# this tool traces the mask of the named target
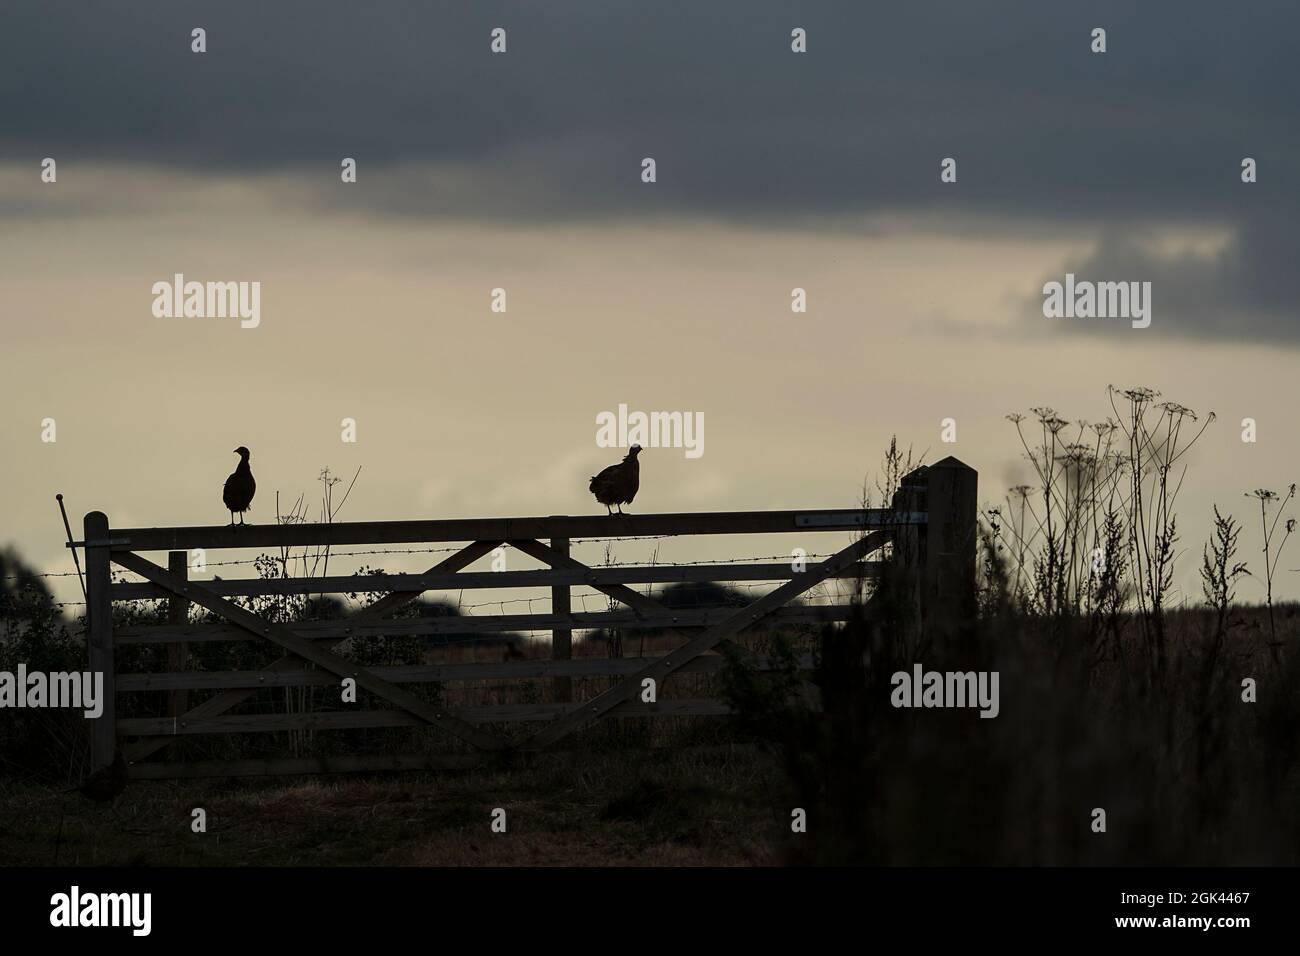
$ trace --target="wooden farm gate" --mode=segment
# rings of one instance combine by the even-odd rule
[[[951,627],[974,610],[976,473],[952,457],[906,475],[889,509],[654,514],[115,529],[102,512],[88,513],[84,525],[86,565],[90,669],[104,674],[104,711],[92,727],[91,772],[124,757],[130,779],[456,767],[548,747],[605,716],[726,715],[724,702],[712,699],[640,701],[645,678],[660,686],[674,672],[715,670],[725,663],[718,646],[759,623],[848,620],[853,604],[800,605],[799,597],[826,580],[878,576],[881,562],[867,560],[888,543],[893,555],[913,554],[918,611],[924,627]],[[570,557],[570,539],[769,534],[818,535],[853,531],[852,544],[797,571],[794,562],[591,567]],[[195,549],[273,549],[430,543],[464,544],[423,573],[196,581],[188,579],[188,554]],[[184,762],[158,758],[170,745],[188,735],[428,726],[464,741],[456,754],[399,756],[380,754]],[[550,659],[365,668],[333,650],[345,641],[399,634],[496,633],[541,630],[552,632]],[[431,591],[550,587],[550,613],[388,620],[386,616]],[[403,686],[419,682],[552,677],[554,703],[454,708],[426,701]],[[349,677],[390,709],[266,714],[230,714],[262,688],[340,685]],[[384,592],[375,603],[339,619],[278,624],[231,601],[236,597],[364,592]],[[662,629],[680,635],[684,643],[657,658],[573,659],[572,631],[605,627]],[[674,608],[630,585],[738,581],[777,582],[771,590],[744,607]],[[264,669],[220,672],[186,669],[185,649],[197,641],[267,641],[281,656]],[[167,672],[120,673],[115,665],[115,649],[130,644],[164,645]],[[166,598],[168,624],[114,626],[113,602]],[[142,691],[168,693],[168,714],[160,717],[117,717],[117,695]],[[545,564],[543,570],[464,571],[505,544]],[[617,610],[588,613],[571,610],[570,588],[587,586],[623,605]],[[571,679],[596,674],[623,678],[588,700],[571,701]],[[540,729],[520,743],[491,732],[488,726],[524,720],[540,722]],[[223,623],[189,623],[189,605],[204,607]],[[113,565],[145,579],[140,583],[113,581]],[[196,707],[185,703],[190,691],[218,691]],[[143,555],[169,551],[166,568]]]

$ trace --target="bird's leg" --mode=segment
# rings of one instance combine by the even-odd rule
[[[240,514],[240,519],[239,523],[241,526],[245,525],[244,517],[244,513],[242,511]]]
[[[230,519],[230,526],[233,527],[235,526],[234,514],[233,509],[230,513],[231,518]]]
[[[613,514],[613,510],[611,506],[607,504],[607,512],[610,516],[611,515]]]
[[[621,516],[623,513],[621,503],[619,503],[618,508],[618,512]]]

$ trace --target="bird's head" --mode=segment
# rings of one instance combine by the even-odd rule
[[[240,455],[241,459],[248,460],[250,456],[250,452],[248,448],[244,446],[240,446],[235,449],[233,453]]]
[[[627,458],[635,460],[642,450],[642,446],[638,444],[630,446]]]

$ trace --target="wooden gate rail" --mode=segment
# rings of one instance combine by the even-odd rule
[[[825,581],[877,578],[885,565],[870,556],[894,541],[893,559],[915,564],[919,618],[928,629],[952,629],[971,613],[974,593],[976,474],[954,458],[907,474],[889,509],[864,509],[432,520],[280,525],[111,529],[106,515],[92,511],[85,519],[86,571],[90,667],[104,674],[105,706],[91,733],[92,771],[109,764],[120,746],[132,778],[470,766],[495,753],[544,749],[605,716],[720,716],[730,710],[719,700],[670,698],[643,704],[640,695],[648,680],[658,688],[674,673],[715,673],[725,665],[718,649],[738,650],[754,667],[769,668],[773,662],[730,644],[737,635],[757,625],[815,624],[847,620],[858,611],[851,601],[804,605],[798,599]],[[147,760],[179,739],[195,735],[432,726],[474,752],[442,755],[364,755],[160,763]],[[802,566],[765,562],[591,568],[570,555],[573,540],[691,535],[816,534],[854,532],[854,540],[827,559]],[[439,542],[460,546],[423,573],[208,581],[188,580],[186,557],[192,549],[275,549]],[[551,630],[552,659],[366,667],[335,652],[342,642],[384,636],[467,635]],[[387,616],[431,591],[549,587],[551,613],[391,619]],[[414,695],[405,685],[434,682],[523,680],[550,677],[553,701],[450,708]],[[336,686],[347,677],[376,698],[373,709],[332,709],[312,713],[230,714],[261,689]],[[279,624],[260,617],[231,598],[383,591],[376,603],[341,618]],[[571,659],[572,630],[600,628],[656,630],[683,642],[659,658]],[[744,606],[675,607],[630,585],[771,581],[772,589]],[[259,670],[194,671],[186,668],[188,645],[215,641],[265,641],[284,653]],[[167,599],[167,624],[114,628],[113,601]],[[117,673],[116,646],[166,644],[166,673]],[[547,566],[539,570],[487,572],[463,570],[505,543]],[[117,718],[116,695],[149,691],[167,694],[167,716]],[[572,611],[569,589],[586,586],[623,605],[619,610]],[[616,678],[614,685],[584,701],[572,703],[572,679],[595,676]],[[540,721],[540,730],[515,743],[482,725]],[[187,623],[191,604],[207,609],[220,623]],[[145,578],[142,583],[113,583],[113,564]],[[186,704],[191,691],[220,692],[195,707]],[[142,556],[142,552],[169,551],[167,568]]]
[[[454,617],[382,621],[369,624],[347,624],[346,620],[305,622],[293,625],[295,633],[309,640],[341,640],[347,638],[509,633],[559,628],[592,629],[615,627],[626,630],[668,630],[689,627],[711,626],[721,622],[734,608],[666,608],[653,613],[631,611],[572,612],[564,615],[543,613],[494,615],[477,618]],[[118,646],[138,644],[170,644],[182,640],[189,643],[205,643],[256,640],[257,636],[236,626],[217,624],[160,625],[123,626],[115,639]],[[774,611],[773,620],[789,624],[848,620],[852,609],[847,605],[810,605]]]
[[[204,582],[210,593],[223,596],[286,596],[314,594],[385,592],[397,590],[465,590],[563,586],[597,586],[607,584],[658,584],[789,580],[794,574],[789,561],[781,563],[717,564],[666,566],[637,566],[505,571],[462,572],[458,574],[381,574],[358,576],[342,576],[235,579]],[[169,597],[166,589],[152,583],[113,583],[112,600],[147,600]],[[850,579],[865,574],[872,578],[880,573],[880,562],[863,562],[862,568],[839,571],[836,577]]]
[[[321,729],[355,729],[423,726],[426,722],[418,716],[394,709],[347,712],[341,711],[304,714],[260,714],[225,716],[194,721],[186,721],[171,717],[122,719],[118,725],[119,732],[126,734],[177,734],[250,733]],[[502,704],[461,707],[456,712],[461,718],[474,723],[552,720],[570,711],[569,704]],[[721,716],[730,713],[730,708],[721,701],[710,699],[693,700],[669,699],[650,704],[627,701],[618,708],[618,714],[628,716]]]
[[[635,696],[647,678],[661,682],[689,661],[711,649],[722,641],[757,623],[779,607],[884,544],[888,535],[875,530],[807,572],[799,575],[746,607],[736,610],[721,623],[693,638],[683,647],[670,652],[658,661],[627,677],[620,683],[577,708],[571,709],[533,737],[527,744],[532,749],[545,747],[589,723]]]
[[[495,539],[474,542],[429,569],[428,574],[454,572],[491,553],[501,543]],[[204,718],[218,715],[238,705],[255,694],[256,689],[235,689],[219,695],[188,711],[183,716],[190,718]],[[378,618],[417,599],[422,592],[414,590],[393,592],[352,617],[353,622],[359,623]],[[126,759],[130,764],[142,760],[168,745],[173,739],[168,737],[153,737],[135,742],[125,749]],[[264,669],[270,672],[297,669],[303,667],[303,661],[291,654],[277,659]],[[86,518],[87,536],[89,540],[91,520],[103,521],[104,536],[107,540],[107,518],[101,514],[95,513]],[[108,635],[100,635],[100,643],[112,646],[111,613],[102,626],[108,628]],[[95,633],[92,629],[91,636],[92,649],[96,644]],[[106,582],[100,586],[107,592]],[[111,670],[106,675],[106,688],[109,675]],[[92,551],[87,545],[87,555]],[[346,638],[339,638],[337,644]],[[108,759],[112,760],[110,749]]]
[[[398,706],[424,721],[483,749],[495,750],[505,747],[505,741],[494,735],[483,733],[446,712],[445,708],[434,706],[407,691],[380,678],[367,669],[301,637],[285,626],[263,620],[254,614],[215,595],[196,583],[188,583],[131,552],[118,552],[112,558],[118,564],[246,629],[250,634],[262,637],[290,652],[303,660],[324,668],[342,678],[351,678],[361,687]]]
[[[524,679],[563,676],[575,677],[620,676],[636,672],[657,659],[647,657],[549,660],[545,659],[485,663],[381,666],[371,668],[375,674],[394,683]],[[241,687],[260,689],[267,688],[335,685],[338,679],[327,672],[317,670],[273,671],[198,671],[147,673],[118,673],[117,686],[119,692],[223,689]],[[683,664],[682,672],[712,673],[721,670],[727,661],[721,655],[703,655]],[[772,660],[756,655],[751,662],[758,670],[771,670]],[[812,655],[796,655],[797,666],[806,671],[814,666]]]
[[[461,542],[479,540],[534,540],[560,537],[585,538],[776,534],[882,528],[926,523],[925,512],[901,512],[890,509],[831,509],[827,510],[530,517],[267,525],[229,525],[165,528],[115,529],[99,538],[73,544],[79,546],[105,546],[114,551],[161,551],[202,549],[261,548]]]

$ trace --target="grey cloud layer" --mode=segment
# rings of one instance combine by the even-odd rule
[[[1266,343],[1300,343],[1300,273],[1295,266],[1296,220],[1289,210],[1242,218],[1226,247],[1213,253],[1184,252],[1171,255],[1157,255],[1141,242],[1121,230],[1111,231],[1080,261],[1067,263],[1061,274],[1048,275],[1045,280],[1063,281],[1065,272],[1073,273],[1077,281],[1151,281],[1152,326],[1138,333],[1144,338],[1216,338],[1245,344]],[[1132,334],[1128,322],[1103,319],[1045,319],[1042,314],[1043,296],[1037,291],[1026,300],[1024,323],[1070,332],[1121,337]]]
[[[1296,70],[1292,46],[1300,15],[1294,3],[1250,4],[1251,17],[1212,2],[1094,4],[1074,13],[1043,2],[869,4],[764,2],[685,4],[391,2],[203,3],[151,0],[98,4],[51,4],[42,0],[6,0],[0,146],[8,154],[59,150],[85,156],[238,167],[336,163],[340,155],[355,155],[369,163],[462,162],[535,154],[561,190],[597,206],[617,202],[628,170],[606,169],[606,158],[662,158],[662,200],[734,208],[821,203],[902,204],[935,199],[938,158],[951,154],[963,161],[961,200],[1021,204],[1049,215],[1094,202],[1161,207],[1194,195],[1207,205],[1223,204],[1222,167],[1247,149],[1270,155],[1269,178],[1294,167]],[[1109,27],[1111,51],[1101,58],[1087,52],[1088,29],[1097,23]],[[811,54],[789,53],[788,28],[796,23],[809,29]],[[489,55],[488,30],[498,24],[510,30],[510,53]],[[188,34],[195,24],[208,29],[209,54],[190,54]]]
[[[1189,301],[1249,305],[1263,335],[1300,336],[1282,312],[1294,299],[1296,276],[1272,243],[1290,241],[1300,152],[1295,120],[1300,99],[1294,43],[1300,10],[1293,2],[1044,3],[1040,0],[911,2],[904,4],[762,0],[636,4],[598,0],[410,2],[126,0],[91,4],[6,0],[0,23],[0,159],[125,160],[224,171],[294,169],[334,182],[340,157],[357,157],[364,177],[351,196],[324,191],[321,202],[363,203],[380,213],[475,215],[492,218],[587,218],[656,212],[742,219],[952,210],[1065,222],[1105,223],[1110,218],[1229,223],[1239,230],[1238,246],[1209,272],[1194,267],[1185,277],[1207,287]],[[1259,158],[1261,179],[1245,202],[1236,171],[1243,154]],[[637,163],[649,154],[660,163],[655,190],[640,187]],[[509,54],[490,56],[487,32],[496,25],[509,29]],[[958,157],[959,187],[939,185],[938,160]],[[1087,34],[1099,24],[1109,30],[1109,53],[1090,54]],[[808,29],[810,54],[789,53],[789,29]],[[1188,317],[1185,332],[1215,334],[1203,308]],[[189,30],[207,28],[209,53],[189,53]],[[1134,264],[1119,244],[1099,248],[1097,266],[1116,256]],[[373,174],[384,167],[408,172],[386,180]]]

